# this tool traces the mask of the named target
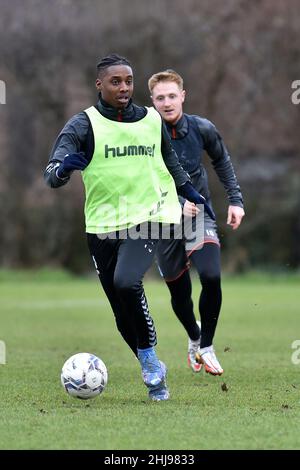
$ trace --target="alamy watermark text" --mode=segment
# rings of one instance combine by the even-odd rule
[[[299,365],[300,363],[300,340],[294,340],[292,344],[291,343],[291,348],[296,350],[292,353],[291,359],[291,362],[295,365]]]
[[[295,90],[291,95],[291,99],[292,103],[298,105],[300,102],[300,80],[294,80],[291,85],[291,88]]]
[[[6,346],[4,341],[0,340],[0,364],[6,364]]]
[[[0,80],[0,104],[6,104],[6,85],[4,81]]]

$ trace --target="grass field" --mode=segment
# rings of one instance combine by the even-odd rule
[[[186,335],[171,311],[167,292],[163,283],[146,279],[145,284],[151,311],[156,323],[159,341],[158,352],[169,368],[168,382],[172,398],[168,402],[154,403],[148,402],[146,389],[141,381],[139,365],[117,332],[110,309],[96,278],[82,279],[70,278],[62,274],[14,274],[0,273],[1,318],[0,327],[0,339],[6,343],[7,365],[0,365],[0,449],[143,449],[147,450],[188,449],[300,449],[300,364],[292,364],[292,342],[300,338],[299,306],[300,302],[299,277],[280,277],[252,276],[223,280],[223,308],[215,340],[217,355],[225,371],[223,377],[213,377],[203,373],[193,374],[186,366]],[[82,401],[69,397],[60,385],[60,369],[65,360],[73,353],[87,351],[100,356],[106,364],[109,372],[109,382],[103,395],[92,400]],[[197,284],[194,280],[194,300],[197,305]]]

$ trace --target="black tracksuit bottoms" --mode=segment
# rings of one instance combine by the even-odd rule
[[[137,356],[137,348],[144,349],[157,345],[157,341],[155,327],[149,312],[147,301],[143,286],[143,279],[144,275],[151,265],[155,255],[157,240],[145,239],[140,238],[136,239],[128,238],[123,239],[105,238],[100,238],[95,234],[87,234],[88,246],[98,274],[101,283],[112,308],[114,314],[117,327],[123,338]]]

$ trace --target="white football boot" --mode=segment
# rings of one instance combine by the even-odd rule
[[[197,321],[197,325],[199,326],[200,334],[200,336],[198,340],[194,341],[189,338],[188,341],[188,365],[193,371],[197,373],[201,371],[202,367],[202,365],[200,356],[200,352],[201,330],[201,325],[200,321]]]
[[[222,375],[224,371],[223,370],[215,354],[215,353],[214,349],[212,344],[211,346],[203,348],[200,348],[200,360],[204,366],[206,372],[209,373],[213,375]]]

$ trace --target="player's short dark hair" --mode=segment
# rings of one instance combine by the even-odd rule
[[[111,54],[104,57],[98,62],[97,67],[97,74],[98,76],[102,74],[104,70],[111,66],[116,65],[125,65],[131,67],[130,63],[126,58],[114,53]]]

